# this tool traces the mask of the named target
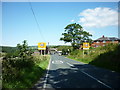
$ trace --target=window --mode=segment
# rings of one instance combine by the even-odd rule
[[[99,41],[95,42],[98,43],[99,43]]]
[[[103,41],[103,43],[106,43],[106,41]]]

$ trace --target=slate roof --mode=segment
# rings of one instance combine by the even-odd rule
[[[93,41],[120,41],[120,38],[112,37],[105,37],[103,36],[99,38]]]

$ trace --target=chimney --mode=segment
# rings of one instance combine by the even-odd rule
[[[101,37],[104,38],[104,35]]]

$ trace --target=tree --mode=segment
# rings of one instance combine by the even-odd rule
[[[19,54],[19,58],[20,57],[24,59],[28,56],[31,56],[32,52],[29,48],[26,40],[24,40],[22,45],[18,44],[17,45],[18,50]]]
[[[70,24],[65,27],[64,30],[65,28],[65,33],[63,33],[61,34],[65,37],[61,37],[60,40],[63,40],[65,43],[70,42],[74,50],[75,49],[79,49],[80,45],[81,44],[85,41],[91,42],[90,41],[92,40],[88,37],[93,36],[88,32],[84,31],[82,26],[78,24],[74,23],[75,24]]]

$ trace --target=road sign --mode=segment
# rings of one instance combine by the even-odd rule
[[[38,43],[38,50],[46,50],[46,43],[45,42],[42,42]]]
[[[83,43],[83,50],[89,50],[90,45],[88,44],[90,43]]]

